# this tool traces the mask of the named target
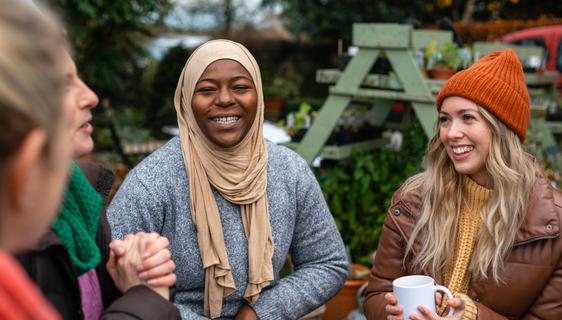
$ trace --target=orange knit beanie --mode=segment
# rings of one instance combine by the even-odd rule
[[[438,112],[445,98],[453,96],[460,96],[472,101],[489,111],[517,134],[522,142],[524,142],[530,116],[530,101],[521,64],[517,56],[511,49],[500,51],[495,51],[482,58],[467,69],[457,73],[445,83],[437,98],[437,106]]]

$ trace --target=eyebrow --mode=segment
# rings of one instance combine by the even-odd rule
[[[250,78],[244,75],[239,75],[231,78],[230,81],[236,81],[242,79],[243,79],[254,82]],[[197,83],[205,82],[206,81],[213,82],[217,82],[217,80],[213,78],[202,78],[197,81]]]
[[[460,113],[472,112],[476,112],[479,113],[479,110],[471,109],[461,109],[457,112]],[[439,111],[439,114],[443,114],[448,115],[450,114],[444,111]]]

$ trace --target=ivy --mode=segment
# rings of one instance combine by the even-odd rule
[[[415,123],[404,134],[404,142],[401,150],[395,151],[389,148],[384,148],[372,151],[354,151],[348,159],[339,162],[333,166],[325,168],[317,175],[326,200],[345,243],[349,248],[354,262],[370,265],[372,253],[377,247],[382,225],[393,193],[407,178],[420,171],[427,139],[420,125]]]

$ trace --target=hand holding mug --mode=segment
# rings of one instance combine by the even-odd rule
[[[405,319],[422,319],[423,316],[431,316],[427,319],[433,319],[436,311],[436,293],[440,291],[446,294],[453,301],[453,295],[447,288],[439,285],[435,285],[434,279],[428,276],[415,275],[409,276],[401,277],[393,281],[393,288],[396,301],[395,306],[390,303],[395,301],[390,296],[388,300],[387,312],[395,316],[401,316]],[[454,309],[450,307],[449,316],[453,315]],[[402,314],[398,313],[398,307],[402,308]],[[456,302],[452,304],[456,307]]]

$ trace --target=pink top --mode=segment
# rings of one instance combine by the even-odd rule
[[[103,310],[103,305],[100,286],[97,274],[94,268],[89,271],[78,277],[79,286],[80,286],[82,308],[84,316],[84,320],[97,320],[101,317]]]

